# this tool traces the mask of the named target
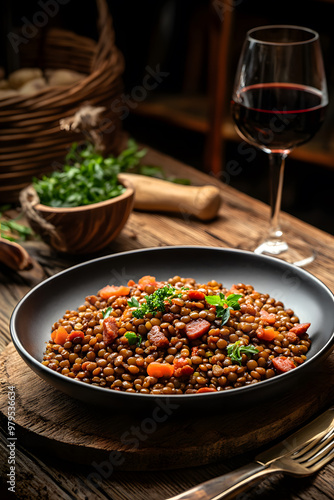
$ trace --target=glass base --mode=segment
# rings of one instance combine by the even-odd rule
[[[295,265],[299,267],[303,267],[313,262],[316,256],[316,252],[311,248],[307,246],[304,242],[288,244],[283,240],[277,239],[271,240],[267,239],[259,244],[255,249],[253,253],[266,255],[279,258],[280,259]]]

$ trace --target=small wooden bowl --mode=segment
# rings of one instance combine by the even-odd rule
[[[37,197],[36,190],[30,185],[22,191],[20,197],[21,204],[31,227],[48,244],[58,251],[70,254],[89,254],[94,253],[106,247],[120,232],[126,223],[133,207],[134,199],[134,189],[129,181],[123,180],[119,182],[127,189],[124,193],[112,199],[90,205],[68,208],[54,208],[39,203],[35,204],[30,200]]]

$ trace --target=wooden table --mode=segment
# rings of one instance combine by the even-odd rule
[[[2,419],[3,424],[0,430],[0,498],[55,499],[69,499],[163,500],[203,481],[224,473],[248,462],[253,458],[254,452],[233,457],[227,461],[220,461],[201,467],[189,467],[177,470],[134,472],[115,470],[97,489],[86,478],[91,472],[91,467],[61,461],[46,450],[41,454],[16,443],[16,497],[8,492],[6,483],[8,470],[7,427]],[[266,225],[269,217],[269,207],[237,191],[215,179],[154,151],[150,151],[144,161],[163,166],[168,173],[190,178],[194,184],[215,184],[221,187],[223,203],[218,217],[210,222],[201,222],[183,214],[175,215],[133,212],[126,226],[112,245],[96,256],[128,250],[169,245],[201,245],[221,247],[242,247],[247,240],[255,238],[259,229]],[[87,259],[83,257],[66,257],[58,255],[42,242],[30,242],[24,245],[37,263],[33,270],[19,273],[12,272],[4,266],[0,267],[0,352],[10,348],[9,321],[12,310],[21,297],[37,283],[63,269]],[[238,498],[245,500],[261,499],[322,500],[334,498],[333,482],[334,476],[334,462],[312,477],[300,479],[284,477],[278,473]],[[334,265],[333,261],[334,237],[304,223],[284,213],[282,219],[317,249],[318,257],[307,269],[334,291]],[[7,390],[3,380],[2,391]]]

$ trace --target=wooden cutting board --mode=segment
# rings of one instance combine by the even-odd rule
[[[323,362],[306,389],[301,390],[297,387],[278,401],[273,400],[251,408],[245,407],[243,412],[227,408],[224,414],[205,414],[205,408],[199,416],[193,413],[165,417],[167,413],[162,410],[155,419],[152,413],[138,415],[135,411],[124,414],[116,411],[92,408],[57,391],[36,375],[21,359],[11,342],[0,356],[0,379],[3,387],[0,396],[0,418],[5,421],[3,429],[7,429],[8,386],[15,386],[15,401],[17,446],[22,445],[31,450],[43,451],[66,460],[89,464],[113,460],[120,470],[148,470],[171,469],[202,465],[249,451],[254,451],[285,435],[330,405],[334,398],[334,353]]]

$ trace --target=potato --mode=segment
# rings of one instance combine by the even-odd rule
[[[44,71],[47,78],[49,86],[56,86],[61,85],[59,86],[71,85],[83,79],[86,75],[75,71],[64,69],[58,69],[52,70],[51,69]]]
[[[8,79],[9,83],[12,88],[17,89],[21,87],[28,82],[37,78],[41,78],[43,75],[42,70],[38,68],[22,68],[15,71],[9,75]]]
[[[40,77],[42,78],[36,78],[27,82],[27,83],[19,88],[18,91],[21,94],[25,94],[30,95],[28,94],[33,94],[46,87],[47,83],[45,79],[45,78]]]

